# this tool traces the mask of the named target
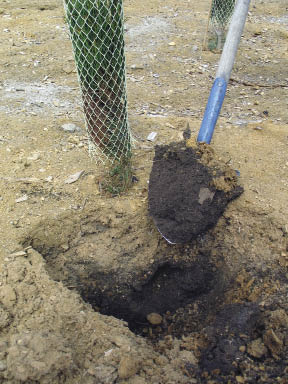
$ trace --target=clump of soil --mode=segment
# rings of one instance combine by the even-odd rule
[[[183,142],[162,146],[156,146],[154,159],[149,184],[149,212],[161,234],[171,243],[187,243],[216,224],[229,202],[237,197],[244,191],[238,184],[236,173],[223,162],[213,157],[214,153],[207,145],[199,144],[192,148],[188,140],[187,144]]]

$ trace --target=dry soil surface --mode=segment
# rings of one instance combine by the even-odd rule
[[[210,1],[170,0],[124,1],[125,15],[129,117],[134,139],[133,173],[138,180],[127,193],[119,197],[110,197],[102,193],[103,169],[89,157],[76,73],[61,0],[0,0],[0,156],[1,255],[0,304],[0,382],[5,384],[34,383],[100,384],[287,383],[288,329],[288,247],[287,171],[288,135],[288,9],[286,0],[253,1],[212,145],[215,150],[230,167],[239,171],[244,193],[231,203],[215,227],[186,245],[171,245],[161,238],[148,214],[147,191],[155,144],[165,144],[182,139],[182,132],[189,122],[193,135],[197,134],[220,54],[202,50]],[[62,127],[66,122],[76,125],[73,132],[67,132]],[[157,132],[156,140],[151,143],[145,139],[151,131]],[[71,184],[70,175],[81,176]]]

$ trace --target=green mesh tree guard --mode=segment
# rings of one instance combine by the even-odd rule
[[[227,31],[230,20],[233,13],[236,0],[212,0],[209,16],[206,37],[205,35],[204,49],[211,50],[216,50],[221,51],[224,45]]]
[[[87,131],[88,131],[90,152],[96,156],[97,160],[103,161],[107,160],[114,161],[129,157],[131,153],[131,137],[128,123],[127,112],[126,79],[124,45],[123,8],[122,0],[64,0],[64,7],[69,28],[81,91]]]

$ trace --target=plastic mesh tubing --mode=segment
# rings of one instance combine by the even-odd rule
[[[64,8],[71,38],[79,82],[81,89],[84,114],[89,140],[89,148],[92,155],[102,162],[120,160],[124,157],[130,156],[131,148],[131,137],[127,115],[127,100],[124,43],[123,12],[122,0],[64,0]]]

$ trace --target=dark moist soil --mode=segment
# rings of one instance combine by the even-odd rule
[[[152,169],[149,184],[149,211],[160,233],[171,243],[187,243],[214,226],[230,201],[236,198],[243,192],[243,188],[238,185],[235,171],[228,169],[226,164],[216,162],[211,160],[211,150],[204,146],[187,147],[185,143],[181,142],[163,146],[156,146]]]
[[[118,286],[117,291],[113,286],[113,280],[115,282],[115,276],[111,275],[101,276],[95,276],[95,281],[100,282],[101,287],[111,280],[110,289],[101,291],[93,286],[91,280],[80,293],[85,301],[90,303],[93,308],[98,308],[102,314],[111,315],[123,320],[127,321],[130,329],[137,334],[141,334],[145,336],[145,328],[151,326],[147,320],[147,315],[154,313],[161,314],[173,312],[178,309],[196,301],[197,299],[209,296],[209,291],[214,297],[214,293],[210,290],[218,288],[217,280],[218,274],[213,270],[213,266],[208,262],[207,258],[203,257],[188,265],[181,264],[173,265],[168,263],[158,267],[149,279],[141,284],[136,284],[137,279],[135,275],[135,284],[130,283],[126,289]],[[165,334],[167,323],[161,325],[156,331],[157,337]]]

